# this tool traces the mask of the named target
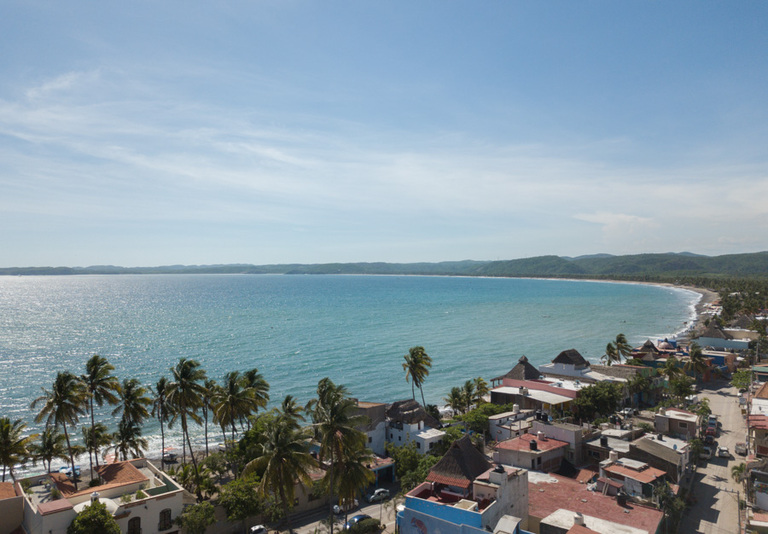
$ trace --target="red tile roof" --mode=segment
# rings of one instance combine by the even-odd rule
[[[496,450],[516,450],[531,451],[530,445],[531,441],[536,440],[537,444],[537,450],[532,452],[541,451],[547,451],[563,447],[568,447],[568,442],[563,441],[551,438],[538,439],[536,435],[532,434],[523,434],[521,436],[500,442],[496,446]]]
[[[605,468],[605,472],[640,481],[642,483],[649,483],[665,475],[665,471],[648,466],[639,471],[619,464],[615,464]]]
[[[41,515],[46,515],[66,510],[73,508],[72,503],[68,500],[64,498],[56,500],[42,503],[38,504],[38,510]]]
[[[749,415],[747,423],[748,428],[753,429],[757,429],[768,430],[768,416],[764,415]]]
[[[589,516],[619,524],[627,525],[650,532],[656,532],[663,515],[661,511],[634,503],[628,503],[624,506],[620,506],[615,497],[605,496],[599,493],[587,490],[587,485],[560,475],[550,473],[544,478],[529,479],[529,514],[535,518],[542,519],[560,509],[576,512]]]
[[[16,494],[13,483],[9,482],[0,482],[0,500],[16,497]]]
[[[584,526],[579,525],[575,525],[568,530],[566,534],[600,534],[600,533]]]

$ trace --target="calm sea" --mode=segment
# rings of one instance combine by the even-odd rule
[[[116,276],[0,277],[0,415],[33,421],[29,403],[51,385],[57,371],[66,370],[82,375],[86,359],[97,352],[115,365],[118,378],[135,377],[150,387],[182,357],[198,359],[211,378],[220,380],[226,372],[257,367],[270,384],[272,400],[278,402],[289,393],[304,403],[312,397],[318,380],[326,375],[362,400],[388,402],[412,396],[401,365],[410,346],[423,345],[434,363],[424,387],[427,402],[440,404],[451,388],[479,375],[488,380],[510,370],[523,354],[536,366],[551,361],[560,351],[574,347],[589,360],[598,361],[606,345],[621,331],[634,344],[676,334],[692,319],[698,295],[686,290],[646,285],[550,280],[396,276],[124,275]],[[153,447],[157,447],[159,428],[151,421],[144,430]],[[180,443],[178,433],[170,438]]]

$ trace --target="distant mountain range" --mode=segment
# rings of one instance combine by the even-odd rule
[[[598,254],[575,257],[543,256],[522,259],[495,261],[476,261],[472,260],[431,263],[353,263],[260,265],[240,264],[212,265],[179,265],[129,268],[104,265],[85,267],[32,267],[0,268],[0,275],[73,275],[96,274],[359,274],[530,277],[595,278],[657,281],[684,278],[720,278],[725,277],[768,278],[768,252],[725,255],[712,257],[684,252],[614,256],[607,254]]]

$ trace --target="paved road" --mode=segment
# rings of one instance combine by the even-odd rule
[[[734,534],[738,532],[739,523],[737,497],[744,499],[743,486],[734,482],[731,477],[731,467],[745,460],[743,456],[735,455],[734,450],[736,442],[744,442],[746,437],[746,424],[740,412],[738,401],[738,391],[722,382],[713,384],[707,384],[700,394],[709,399],[711,411],[718,416],[722,425],[720,435],[717,439],[717,446],[727,446],[731,453],[731,458],[719,458],[715,457],[699,466],[691,486],[691,492],[696,502],[686,513],[680,525],[680,532],[710,534]]]
[[[385,528],[385,532],[391,534],[395,532],[395,516],[394,503],[391,499],[381,504],[369,504],[365,502],[361,502],[359,508],[349,512],[348,518],[358,514],[366,514],[376,519],[380,519]],[[320,534],[329,532],[328,524],[324,520],[327,516],[327,509],[319,512],[315,513],[294,522],[294,529],[297,534]],[[338,518],[334,523],[334,533],[343,532],[344,516],[338,516]]]

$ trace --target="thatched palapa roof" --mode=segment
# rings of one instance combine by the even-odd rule
[[[477,477],[490,469],[492,465],[483,454],[474,447],[468,435],[464,435],[461,439],[454,441],[446,454],[432,468],[426,480],[432,482],[468,489]]]
[[[587,367],[590,365],[576,349],[570,349],[563,351],[554,359],[552,363],[569,365],[573,365],[577,367]]]
[[[433,428],[440,428],[440,422],[428,414],[424,408],[416,401],[412,399],[393,402],[387,409],[386,416],[389,420],[409,424],[417,423],[423,421],[426,426]]]
[[[523,380],[532,380],[537,379],[541,376],[541,372],[531,364],[525,355],[523,355],[515,366],[506,374],[492,379],[492,382],[502,381],[504,378]]]

